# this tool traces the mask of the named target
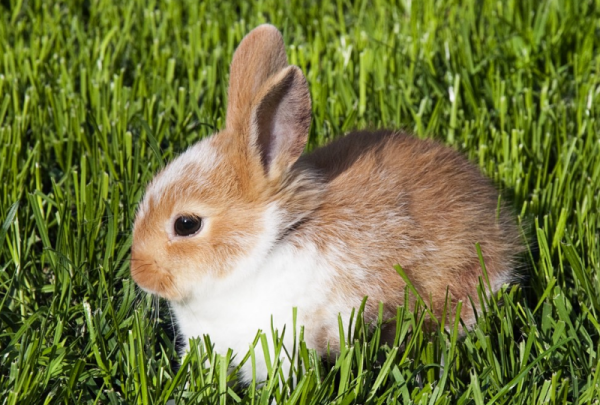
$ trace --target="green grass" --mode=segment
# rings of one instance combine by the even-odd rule
[[[295,0],[284,6],[270,0],[247,2],[158,1],[2,0],[0,10],[0,404],[91,403],[165,404],[170,398],[182,403],[307,403],[524,404],[600,403],[600,131],[600,2],[591,0],[469,0],[327,1],[317,6]],[[308,79],[314,107],[309,150],[354,128],[403,128],[421,137],[434,137],[462,151],[504,190],[513,203],[533,248],[523,262],[523,282],[493,296],[475,328],[460,339],[457,324],[445,331],[429,332],[422,327],[423,307],[413,312],[399,308],[395,346],[379,346],[379,325],[369,334],[360,320],[345,332],[339,360],[324,364],[300,342],[291,354],[304,368],[294,389],[275,361],[266,384],[241,387],[227,370],[231,357],[213,354],[207,337],[183,360],[176,356],[167,306],[139,293],[128,275],[133,214],[146,184],[158,168],[190,144],[224,125],[228,65],[236,45],[251,28],[266,21],[282,29],[291,62],[301,67]],[[175,360],[184,362],[176,372]]]

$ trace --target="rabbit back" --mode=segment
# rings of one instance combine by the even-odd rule
[[[309,240],[331,264],[337,268],[332,295],[350,300],[355,307],[364,296],[368,296],[366,315],[372,318],[377,315],[379,301],[383,302],[387,315],[394,316],[397,306],[404,304],[405,283],[393,267],[399,264],[412,284],[437,315],[441,315],[445,305],[447,292],[451,311],[455,309],[458,299],[463,301],[462,318],[468,328],[475,320],[470,301],[478,303],[477,285],[483,274],[476,246],[480,246],[492,290],[496,291],[501,285],[512,281],[515,255],[522,251],[517,228],[509,209],[502,204],[498,207],[498,192],[492,182],[481,174],[478,168],[456,151],[431,140],[422,140],[400,132],[386,131],[371,132],[363,131],[350,134],[301,158],[297,165],[298,170],[309,170],[318,172],[326,186],[322,202],[309,219],[301,224],[290,237],[290,242],[300,247]]]

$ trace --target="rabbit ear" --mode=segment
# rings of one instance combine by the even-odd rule
[[[280,32],[272,25],[264,24],[251,31],[242,41],[234,53],[230,69],[230,82],[228,92],[228,105],[226,121],[227,128],[237,131],[247,128],[252,102],[264,83],[273,75],[288,66],[284,43]]]
[[[251,111],[250,134],[250,143],[259,154],[265,173],[269,179],[276,179],[299,158],[306,144],[311,120],[311,107],[310,96],[306,80],[300,69],[295,66],[288,66],[270,79],[256,96]]]

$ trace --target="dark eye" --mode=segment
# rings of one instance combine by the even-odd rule
[[[201,229],[202,225],[202,219],[198,217],[190,216],[181,216],[176,219],[174,227],[175,233],[179,236],[188,236],[192,235],[196,233]]]

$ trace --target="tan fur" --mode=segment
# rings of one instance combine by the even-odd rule
[[[134,240],[143,242],[134,243],[132,250],[132,276],[139,285],[169,299],[181,299],[185,294],[186,281],[198,276],[186,272],[190,262],[221,275],[231,267],[220,263],[234,263],[237,257],[252,247],[254,241],[252,236],[262,228],[256,223],[268,198],[266,190],[279,185],[269,185],[264,173],[261,155],[256,147],[257,139],[252,138],[253,120],[261,120],[261,114],[256,112],[263,102],[266,106],[265,113],[271,113],[274,108],[264,101],[269,95],[285,92],[292,82],[304,81],[304,91],[300,88],[299,95],[291,95],[308,102],[308,112],[310,120],[310,102],[305,80],[297,68],[289,69],[286,74],[277,76],[287,65],[287,58],[280,33],[272,26],[264,25],[254,30],[243,40],[235,54],[231,67],[227,121],[227,128],[211,138],[210,142],[216,153],[225,159],[218,167],[204,173],[202,162],[194,162],[173,174],[173,182],[160,191],[159,201],[144,201],[149,207],[138,212],[134,227]],[[162,225],[181,210],[186,201],[198,201],[212,209],[210,232],[202,232],[201,244],[188,239],[170,240]],[[280,172],[289,166],[302,150],[296,146],[287,161],[282,162]],[[160,183],[161,177],[169,177],[169,166],[152,183]],[[298,129],[307,132],[310,121],[306,126]]]
[[[491,182],[460,154],[433,141],[423,141],[402,133],[387,131],[352,133],[308,155],[299,157],[307,139],[310,122],[310,100],[306,81],[298,67],[288,66],[282,39],[276,28],[264,25],[254,30],[242,41],[232,60],[226,128],[210,138],[201,141],[165,168],[150,184],[135,221],[131,271],[133,279],[142,287],[173,301],[186,299],[191,284],[200,283],[208,275],[219,278],[228,276],[236,264],[255,248],[266,229],[264,214],[274,203],[280,210],[278,242],[291,244],[299,250],[308,245],[315,245],[319,253],[336,271],[328,302],[347,303],[348,308],[358,306],[365,295],[369,296],[365,316],[372,321],[377,315],[378,302],[383,302],[386,316],[394,316],[397,306],[404,303],[405,284],[392,266],[401,265],[412,283],[438,317],[442,314],[448,289],[452,313],[459,299],[465,304],[461,315],[468,327],[475,323],[469,297],[479,306],[476,288],[482,273],[475,247],[479,242],[493,289],[510,280],[514,258],[522,249],[514,220],[504,207],[497,213],[498,193]],[[337,315],[326,306],[307,321],[315,332],[312,341],[322,348],[337,338]],[[172,230],[174,218],[187,214],[206,218],[205,228],[195,237],[175,237]]]
[[[227,267],[215,263],[230,263],[252,246],[254,234],[257,228],[255,224],[263,210],[255,210],[256,203],[264,200],[265,196],[261,194],[260,185],[252,180],[247,169],[248,165],[243,156],[229,151],[235,145],[230,142],[219,142],[220,139],[226,139],[227,131],[222,136],[214,138],[213,145],[225,158],[218,167],[199,179],[197,175],[202,166],[190,167],[178,174],[177,182],[162,190],[160,198],[143,202],[149,206],[144,214],[139,213],[134,226],[134,237],[136,242],[132,248],[132,276],[139,285],[155,292],[169,299],[177,299],[185,295],[184,286],[199,275],[187,273],[190,261],[214,275],[221,275],[227,271]],[[194,214],[188,209],[197,202],[201,202],[201,211],[211,218],[199,238],[172,239],[163,225],[176,214]],[[158,182],[162,176],[169,175],[163,172],[153,182]],[[159,282],[161,274],[165,279]]]
[[[310,167],[322,174],[328,187],[321,205],[295,233],[294,242],[301,245],[308,234],[324,252],[335,248],[344,254],[340,256],[338,281],[335,293],[342,297],[369,295],[367,318],[377,317],[378,302],[384,302],[388,317],[394,315],[396,307],[404,302],[404,283],[392,266],[400,265],[424,300],[431,303],[435,314],[440,317],[444,307],[447,287],[451,298],[449,310],[452,314],[459,299],[470,309],[469,296],[476,304],[478,279],[483,276],[475,244],[480,243],[488,274],[493,285],[495,280],[509,281],[515,255],[522,251],[515,222],[504,207],[497,217],[498,193],[490,181],[482,176],[477,168],[455,151],[431,141],[423,141],[402,133],[379,131],[353,133],[302,158],[296,166],[303,171]],[[343,270],[349,266],[364,269],[368,280],[358,280]],[[463,319],[468,327],[474,322],[473,311],[462,309]]]
[[[256,95],[261,89],[264,83],[272,76],[287,66],[287,57],[281,35],[273,26],[263,25],[256,28],[243,39],[235,53],[231,65],[228,109],[227,114],[227,128],[236,131],[244,131],[248,129],[248,124],[246,120],[250,114],[250,109],[254,106],[253,102]]]

